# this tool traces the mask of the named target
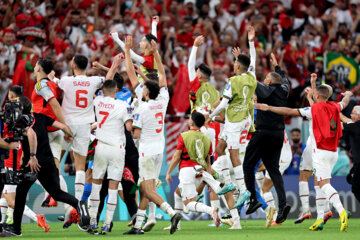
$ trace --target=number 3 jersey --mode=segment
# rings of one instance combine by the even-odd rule
[[[75,125],[80,125],[87,124],[95,122],[95,115],[93,109],[93,101],[95,92],[100,88],[105,79],[104,77],[94,76],[89,77],[84,75],[80,75],[76,76],[70,76],[62,77],[58,85],[64,92],[62,104],[62,108],[66,124]]]
[[[101,96],[97,96],[94,101],[97,123],[98,121],[98,127],[96,131],[96,138],[100,141],[110,145],[119,147],[120,145],[125,147],[126,139],[124,129],[124,124],[132,119],[130,106],[125,102],[111,97]]]
[[[165,144],[163,128],[164,128],[164,121],[169,100],[169,95],[167,87],[162,87],[158,96],[155,100],[151,100],[142,102],[134,115],[133,123],[133,127],[136,128],[141,129],[141,133],[139,141],[139,151],[140,155],[154,155],[163,153]],[[141,85],[136,88],[142,88],[142,85]]]

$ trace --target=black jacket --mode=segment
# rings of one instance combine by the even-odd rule
[[[274,71],[281,75],[282,79],[282,84],[275,84],[267,85],[261,82],[258,82],[257,87],[255,93],[258,99],[258,103],[262,103],[267,104],[271,106],[282,107],[287,107],[287,100],[289,95],[290,89],[290,83],[288,79],[283,72],[279,66],[276,66]],[[256,129],[258,130],[262,129],[275,130],[283,130],[285,127],[284,121],[284,117],[280,115],[267,111],[258,111],[256,119]]]

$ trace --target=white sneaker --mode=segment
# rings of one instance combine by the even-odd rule
[[[171,226],[167,226],[169,227],[166,227],[162,230],[166,231],[169,231],[171,228]],[[177,231],[180,230],[181,230],[180,223],[179,223],[177,227]]]
[[[265,223],[266,228],[269,228],[272,224],[273,217],[276,212],[276,208],[269,206],[265,209],[266,217],[266,225]]]
[[[240,224],[240,221],[239,223],[233,224],[231,228],[228,229],[232,230],[242,229],[242,228]]]
[[[221,222],[224,224],[226,224],[230,226],[231,228],[234,224],[234,223],[231,218],[227,218],[229,219],[221,219]]]
[[[155,226],[156,222],[155,220],[150,220],[150,221],[148,220],[142,229],[143,229],[144,232],[147,232],[151,231],[154,226]]]

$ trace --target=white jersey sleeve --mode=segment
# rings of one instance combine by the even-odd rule
[[[145,108],[140,105],[137,109],[136,112],[133,117],[133,128],[135,128],[142,129],[142,125],[143,125],[142,123],[143,111],[144,113],[143,109]]]
[[[46,102],[47,102],[53,98],[55,97],[53,93],[47,83],[50,80],[44,79],[43,79],[36,83],[35,88],[36,93],[40,96],[44,98]]]
[[[225,87],[223,93],[223,97],[230,99],[228,100],[232,99],[233,95],[232,94],[231,81],[229,81]]]
[[[305,107],[307,108],[302,108],[298,109],[298,111],[301,117],[305,117],[309,119],[309,120],[312,119],[311,108],[312,107]]]

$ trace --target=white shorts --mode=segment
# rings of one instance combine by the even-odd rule
[[[93,179],[103,179],[106,172],[107,172],[107,178],[112,180],[121,181],[125,162],[125,150],[123,146],[119,147],[112,146],[98,141],[94,157],[92,176]]]
[[[287,168],[288,168],[292,161],[292,152],[288,149],[283,147],[281,153],[279,163],[279,170],[281,174],[282,175],[283,175]],[[265,176],[266,178],[271,179],[271,177],[269,175],[268,171],[266,171]]]
[[[300,167],[300,171],[306,170],[308,171],[312,171],[313,169],[312,149],[311,141],[312,140],[308,139],[306,145],[306,146],[304,150],[301,158]]]
[[[17,188],[17,185],[11,185],[5,184],[4,186],[3,193],[6,194],[15,193]]]
[[[154,179],[154,180],[158,179],[161,170],[163,159],[163,154],[155,154],[157,155],[144,156],[140,156],[139,159],[139,182],[143,182],[142,181]]]
[[[314,149],[312,153],[313,163],[313,170],[314,174],[316,177],[317,181],[319,181],[327,179],[331,179],[331,173],[338,159],[338,152],[334,152],[325,150],[318,149]]]
[[[227,121],[224,125],[224,128],[219,138],[224,140],[227,144],[227,148],[230,149],[239,149],[240,152],[245,152],[246,148],[245,144],[249,129],[250,129],[252,120],[250,114],[249,117],[240,122],[235,123]]]
[[[72,145],[73,151],[82,156],[87,156],[88,148],[89,147],[91,131],[90,124],[85,124],[83,125],[69,125],[69,126],[71,130],[74,135],[74,140],[73,138]]]
[[[56,130],[58,131],[48,132],[49,141],[52,153],[54,157],[55,158],[59,160],[60,160],[62,147],[64,140],[64,133],[60,130]]]

